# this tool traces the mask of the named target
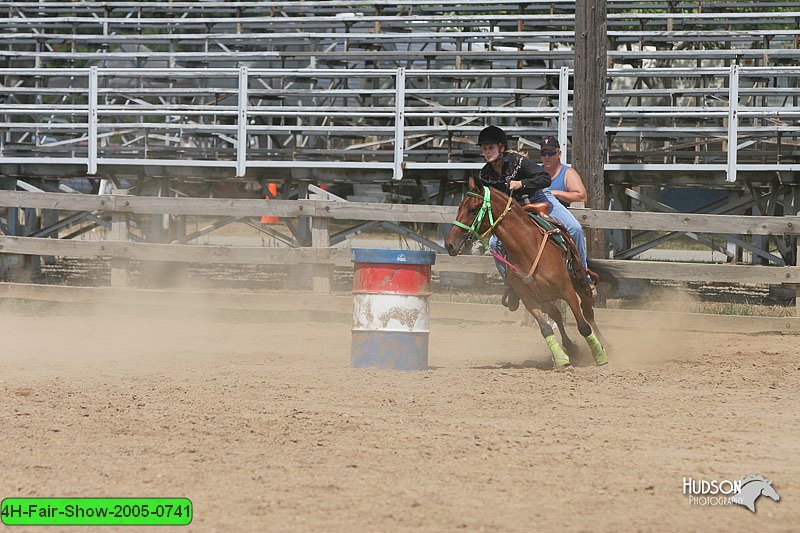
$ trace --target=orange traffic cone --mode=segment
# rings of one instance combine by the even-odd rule
[[[267,187],[269,194],[264,199],[267,200],[277,197],[277,185],[274,183],[269,183]],[[261,216],[261,224],[276,224],[280,223],[280,218],[272,216]]]

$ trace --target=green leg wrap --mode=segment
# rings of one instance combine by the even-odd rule
[[[551,352],[554,363],[557,368],[566,367],[570,365],[570,361],[568,356],[556,339],[555,334],[544,338]]]
[[[588,336],[584,338],[591,349],[591,350],[597,366],[607,365],[608,361],[607,354],[605,350],[596,337],[594,333],[592,333]]]

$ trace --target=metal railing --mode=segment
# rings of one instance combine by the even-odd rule
[[[236,176],[244,176],[249,168],[323,168],[380,169],[401,180],[405,169],[475,169],[481,166],[473,143],[478,131],[488,123],[502,124],[521,149],[536,148],[542,134],[558,133],[566,161],[572,114],[571,69],[488,69],[484,70],[358,69],[125,69],[92,67],[81,69],[0,69],[0,164],[86,164],[88,174],[95,175],[100,165],[215,167],[233,169]],[[610,69],[606,128],[610,149],[606,169],[633,171],[678,170],[726,172],[728,182],[736,181],[737,170],[800,171],[800,67],[732,67],[728,68]]]
[[[202,61],[208,66],[247,66],[265,68],[301,68],[345,62],[348,67],[366,67],[367,59],[377,67],[442,68],[496,60],[499,51],[507,61],[528,61],[528,66],[555,67],[554,60],[571,61],[575,19],[573,1],[470,0],[430,3],[417,0],[397,2],[190,2],[5,2],[6,16],[0,19],[0,63],[12,67],[100,66],[128,64],[142,68],[161,61],[167,66],[191,67]],[[694,59],[709,67],[709,60],[748,61],[763,65],[799,60],[797,20],[800,16],[800,3],[785,1],[753,2],[683,1],[608,1],[609,56],[619,64],[640,59]],[[639,46],[639,50],[615,49],[620,46]],[[688,42],[697,45],[700,51],[682,46]],[[658,46],[659,50],[643,51],[643,46]]]

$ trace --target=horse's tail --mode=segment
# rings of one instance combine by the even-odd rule
[[[587,270],[594,282],[596,284],[602,281],[611,285],[612,290],[618,290],[620,285],[619,277],[620,279],[621,270],[619,267],[613,266],[606,263],[602,263],[592,259],[588,259],[587,262],[588,266]]]

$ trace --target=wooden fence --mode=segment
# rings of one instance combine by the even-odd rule
[[[171,261],[201,263],[292,265],[303,264],[314,265],[312,274],[314,292],[329,293],[333,266],[350,266],[350,250],[329,246],[329,220],[452,223],[457,208],[450,206],[342,202],[327,200],[280,200],[168,198],[115,195],[93,195],[0,191],[0,207],[12,207],[112,213],[111,239],[103,241],[68,240],[0,235],[0,252],[13,254],[79,257],[108,256],[112,261],[111,286],[127,286],[127,261],[132,260]],[[294,248],[217,246],[186,244],[159,244],[128,241],[128,216],[133,215],[180,215],[246,217],[275,216],[292,218],[311,217],[311,247]],[[572,209],[573,214],[586,228],[669,231],[743,235],[800,235],[800,216],[772,217],[588,210]],[[617,260],[601,260],[616,268],[622,278],[660,279],[664,280],[758,284],[792,284],[800,295],[800,266],[760,266]],[[493,273],[496,269],[490,256],[451,256],[439,254],[434,269],[439,272]]]

